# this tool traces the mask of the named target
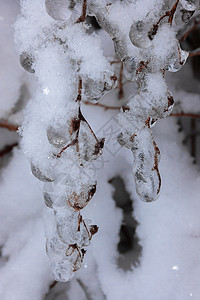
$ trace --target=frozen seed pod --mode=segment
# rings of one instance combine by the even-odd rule
[[[74,272],[80,269],[81,266],[84,258],[84,254],[87,252],[82,248],[78,247],[78,245],[76,244],[70,244],[68,247],[68,249],[66,251],[67,260],[69,261],[73,271]]]
[[[31,169],[32,173],[35,177],[41,181],[46,182],[51,182],[54,180],[47,177],[47,176],[43,174],[41,170],[37,167],[35,166],[31,163]]]
[[[49,143],[56,147],[57,148],[61,148],[67,145],[68,141],[69,143],[70,136],[67,128],[57,129],[55,129],[51,126],[49,126],[47,130],[47,136]]]
[[[23,68],[27,71],[31,73],[35,73],[35,70],[33,68],[33,64],[35,61],[34,57],[30,54],[26,52],[24,52],[20,54],[20,63]]]
[[[83,93],[84,96],[87,100],[95,103],[99,101],[104,95],[106,93],[113,89],[116,86],[117,82],[117,77],[112,73],[107,71],[102,74],[102,80],[100,81],[96,81],[89,77],[85,80],[83,88],[84,88]]]
[[[96,191],[96,184],[95,184],[88,187],[83,188],[81,192],[79,193],[74,192],[68,197],[67,202],[71,208],[72,207],[75,211],[79,211],[85,207],[90,201],[94,195]]]
[[[159,193],[160,187],[160,183],[157,171],[150,171],[147,177],[145,174],[140,172],[141,171],[137,170],[134,175],[136,185],[136,189],[137,193],[142,201],[147,202],[151,202],[157,200]]]
[[[138,21],[138,22],[132,24],[129,34],[130,39],[133,45],[140,48],[147,48],[151,46],[151,41],[148,36],[148,33],[150,29],[151,25],[147,22],[142,21]]]
[[[158,168],[158,164],[160,160],[160,152],[158,147],[153,139],[151,132],[148,128],[144,128],[135,138],[133,148],[131,149],[134,157],[134,177],[136,185],[136,190],[141,200],[147,202],[151,202],[157,199],[160,191],[161,180]]]

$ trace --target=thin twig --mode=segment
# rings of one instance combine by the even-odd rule
[[[57,158],[61,158],[60,157],[63,152],[64,151],[69,147],[75,145],[77,142],[77,138],[75,138],[71,143],[61,149],[61,151],[57,154]]]
[[[15,144],[7,145],[1,150],[0,151],[0,157],[3,157],[7,154],[11,152],[14,147],[18,146],[18,143],[13,143]]]
[[[55,281],[49,286],[49,289],[51,289],[59,282]]]
[[[80,77],[78,87],[78,93],[77,97],[76,102],[80,102],[82,98],[82,80]]]
[[[120,110],[122,108],[124,110],[129,110],[129,108],[125,106],[108,106],[103,104],[97,103],[91,103],[87,101],[84,101],[86,102],[82,102],[86,105],[95,106],[103,108],[105,110]],[[180,113],[171,113],[170,116],[179,117],[187,117],[200,119],[200,115],[192,113],[186,113],[182,112]]]
[[[169,17],[168,22],[169,23],[172,25],[173,18],[176,11],[179,0],[177,0],[176,3],[175,3],[170,11],[166,11],[164,15],[160,17],[160,19],[156,22],[158,23],[155,23],[149,31],[148,34],[149,39],[152,40],[153,40],[153,38],[157,33],[161,20],[166,17]]]
[[[120,72],[119,77],[118,85],[119,89],[118,98],[121,99],[122,99],[124,95],[123,86],[123,81],[122,83],[123,79],[123,62],[121,62]]]
[[[87,0],[83,0],[82,13],[82,14],[78,19],[76,22],[77,23],[85,22],[86,16],[87,4]]]
[[[111,61],[110,64],[113,65],[111,64],[121,63],[121,61]]]
[[[129,109],[124,106],[109,106],[99,103],[92,103],[88,101],[84,101],[86,102],[83,102],[83,104],[91,106],[97,106],[103,108],[105,109],[103,110],[111,110],[109,109],[114,110],[120,110],[122,108],[127,109]]]
[[[182,117],[187,117],[200,119],[200,115],[191,113],[186,113],[180,112],[182,113],[173,113],[169,116]]]
[[[200,51],[198,52],[191,52],[189,53],[189,57],[199,56],[200,55]]]
[[[149,63],[149,61],[143,62],[145,61],[140,61],[139,64],[139,66],[137,70],[136,69],[136,74],[141,73],[139,72],[143,72],[141,71],[145,68],[147,68],[147,66]]]
[[[177,0],[175,4],[173,6],[170,12],[169,19],[168,18],[168,23],[172,24],[173,18],[177,8],[177,6],[179,2],[179,0]]]
[[[8,123],[5,121],[4,122],[0,121],[0,127],[3,128],[8,129],[10,131],[17,131],[19,127],[15,125]]]

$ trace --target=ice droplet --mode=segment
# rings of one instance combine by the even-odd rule
[[[129,36],[131,41],[134,46],[141,48],[147,48],[151,46],[151,42],[148,36],[148,34],[150,27],[148,22],[140,21],[137,22],[132,24],[131,28],[130,29]]]
[[[184,50],[182,50],[178,45],[178,52],[176,52],[170,57],[168,61],[167,70],[171,72],[176,72],[180,70],[182,68],[186,61],[190,53]]]
[[[47,130],[47,136],[49,143],[53,145],[58,148],[62,148],[62,147],[66,146],[69,141],[69,135],[66,129],[55,129],[51,126],[49,126]]]

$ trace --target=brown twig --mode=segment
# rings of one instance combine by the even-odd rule
[[[169,23],[172,25],[173,18],[176,11],[179,0],[177,0],[176,3],[175,3],[170,11],[166,11],[164,15],[160,17],[160,19],[156,22],[158,23],[155,23],[149,31],[148,34],[149,39],[152,40],[153,40],[153,38],[156,34],[158,30],[160,22],[162,22],[160,21],[166,17],[169,17],[168,22]]]
[[[84,101],[86,102],[82,102],[86,105],[95,106],[103,108],[105,110],[120,110],[121,108],[126,111],[127,110],[129,110],[129,107],[123,106],[108,106],[103,104],[97,103],[91,103],[87,101]],[[180,113],[171,113],[170,116],[179,117],[187,117],[200,119],[200,115],[191,113],[186,113],[182,112]]]
[[[200,115],[191,113],[186,113],[182,112],[180,113],[173,113],[169,116],[182,117],[187,117],[200,119]]]
[[[85,22],[86,17],[87,5],[87,0],[83,0],[82,13],[82,14],[78,19],[76,22],[77,23]]]
[[[0,157],[3,157],[7,154],[11,152],[14,147],[18,146],[18,143],[13,143],[15,144],[7,145],[1,150],[0,151]]]
[[[168,23],[172,24],[173,18],[177,8],[177,6],[179,2],[179,0],[177,0],[173,6],[170,12],[169,19],[168,18]]]
[[[49,289],[51,289],[59,282],[55,281],[49,286]]]
[[[150,40],[153,40],[153,38],[156,34],[158,30],[159,26],[159,24],[163,18],[167,17],[167,15],[168,17],[170,13],[168,10],[158,21],[156,24],[154,24],[148,33],[148,36]]]
[[[124,95],[123,86],[123,81],[122,83],[123,79],[123,62],[121,62],[120,72],[119,77],[118,85],[119,89],[118,96],[119,99],[122,99]]]
[[[97,142],[98,142],[98,140],[95,134],[90,125],[87,121],[82,114],[81,110],[80,109],[79,107],[79,117],[80,121],[81,121],[85,122],[90,130],[91,133],[94,137]]]
[[[198,52],[193,51],[195,52],[190,52],[189,55],[189,57],[199,56],[200,55],[200,51]]]
[[[143,72],[141,71],[145,68],[147,68],[147,66],[149,63],[149,61],[143,62],[145,61],[140,61],[139,64],[139,66],[137,70],[136,69],[136,74],[141,73],[139,72]]]
[[[57,158],[60,158],[61,154],[69,147],[75,145],[77,142],[77,138],[75,138],[71,143],[61,149],[61,151],[57,154]]]
[[[110,64],[113,65],[111,64],[121,63],[121,61],[111,61]]]
[[[8,123],[5,121],[4,122],[0,121],[0,127],[3,128],[8,129],[10,131],[17,131],[19,127],[15,125]]]
[[[82,98],[82,80],[80,77],[78,87],[78,93],[77,97],[76,102],[80,102]]]

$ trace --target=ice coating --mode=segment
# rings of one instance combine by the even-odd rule
[[[116,78],[107,59],[103,55],[100,40],[95,33],[91,34],[87,33],[88,27],[84,24],[75,22],[78,16],[80,6],[77,2],[73,9],[72,1],[46,1],[44,6],[43,1],[37,0],[34,4],[28,0],[23,0],[21,4],[22,8],[22,14],[18,19],[16,25],[16,40],[19,41],[20,61],[25,70],[35,75],[38,80],[38,87],[26,110],[25,117],[22,127],[22,148],[31,163],[32,172],[35,177],[46,184],[43,191],[44,201],[51,213],[51,217],[53,224],[52,232],[48,233],[49,229],[47,225],[47,252],[52,263],[52,271],[56,280],[66,281],[73,276],[73,272],[79,269],[83,260],[86,251],[84,247],[88,246],[92,237],[98,230],[97,225],[89,225],[79,212],[90,202],[96,191],[96,176],[87,163],[98,158],[103,153],[104,139],[97,137],[82,113],[81,104],[82,98],[91,101],[98,101],[107,92],[113,89],[116,85]],[[43,23],[35,25],[35,31],[31,31],[28,24],[32,24],[38,17],[37,8],[45,15],[42,19]],[[24,39],[25,34],[29,34],[30,40]],[[19,31],[21,26],[25,28],[23,32]]]
[[[125,37],[125,33],[121,31],[119,24],[112,23],[112,4],[110,5],[109,10],[110,15],[106,14],[102,16],[103,7],[99,4],[99,7],[91,8],[97,11],[97,19],[101,26],[106,30],[113,40],[115,48],[116,54],[124,64],[125,76],[130,80],[136,80],[138,83],[138,95],[130,99],[128,103],[128,110],[122,110],[118,117],[122,130],[118,137],[119,143],[123,146],[131,149],[134,157],[134,176],[136,184],[136,189],[142,200],[149,202],[157,199],[159,194],[161,184],[161,180],[158,168],[159,158],[159,150],[150,132],[150,128],[155,125],[156,121],[169,115],[173,109],[174,103],[173,97],[166,84],[164,77],[165,71],[176,72],[184,65],[188,56],[187,52],[182,50],[176,38],[176,34],[172,26],[173,16],[178,2],[169,1],[157,6],[158,10],[155,9],[154,13],[145,16],[140,20],[134,21],[131,26],[126,32],[129,36],[131,42],[139,51],[135,50],[135,55],[130,55],[131,48],[129,43]],[[143,139],[146,132],[146,144],[144,145]],[[151,167],[148,167],[148,161],[151,161]],[[146,146],[148,151],[141,150]],[[121,9],[125,9],[125,5],[121,5]],[[133,46],[133,54],[135,49]]]
[[[73,272],[80,268],[87,247],[98,228],[84,220],[80,212],[84,207],[88,205],[95,193],[97,180],[96,175],[91,173],[88,163],[97,159],[103,152],[104,141],[103,137],[97,137],[81,111],[81,100],[97,102],[108,92],[116,88],[117,80],[108,61],[102,52],[100,38],[94,33],[90,34],[87,25],[83,22],[84,12],[95,16],[102,29],[108,33],[113,41],[117,58],[123,63],[125,76],[129,80],[138,82],[138,91],[136,96],[131,96],[127,108],[121,111],[118,116],[121,132],[118,137],[119,144],[132,150],[134,160],[133,171],[138,195],[143,201],[150,202],[157,199],[160,191],[161,181],[158,167],[160,156],[160,152],[151,132],[151,127],[155,125],[156,121],[167,116],[171,113],[174,103],[173,97],[167,86],[164,76],[166,71],[176,72],[183,66],[189,54],[180,48],[173,26],[173,22],[177,1],[148,1],[142,10],[143,1],[100,1],[87,0],[87,8],[82,7],[82,1],[61,1],[21,0],[22,13],[16,24],[16,38],[22,65],[29,73],[34,73],[38,80],[38,85],[35,94],[26,108],[25,117],[21,130],[23,138],[22,143],[23,151],[31,162],[33,175],[48,184],[54,184],[53,192],[45,189],[43,195],[52,219],[52,229],[47,229],[47,251],[52,263],[53,273],[56,280],[67,281],[73,276]],[[191,1],[179,1],[186,11],[192,11]],[[122,20],[115,17],[120,9]]]

